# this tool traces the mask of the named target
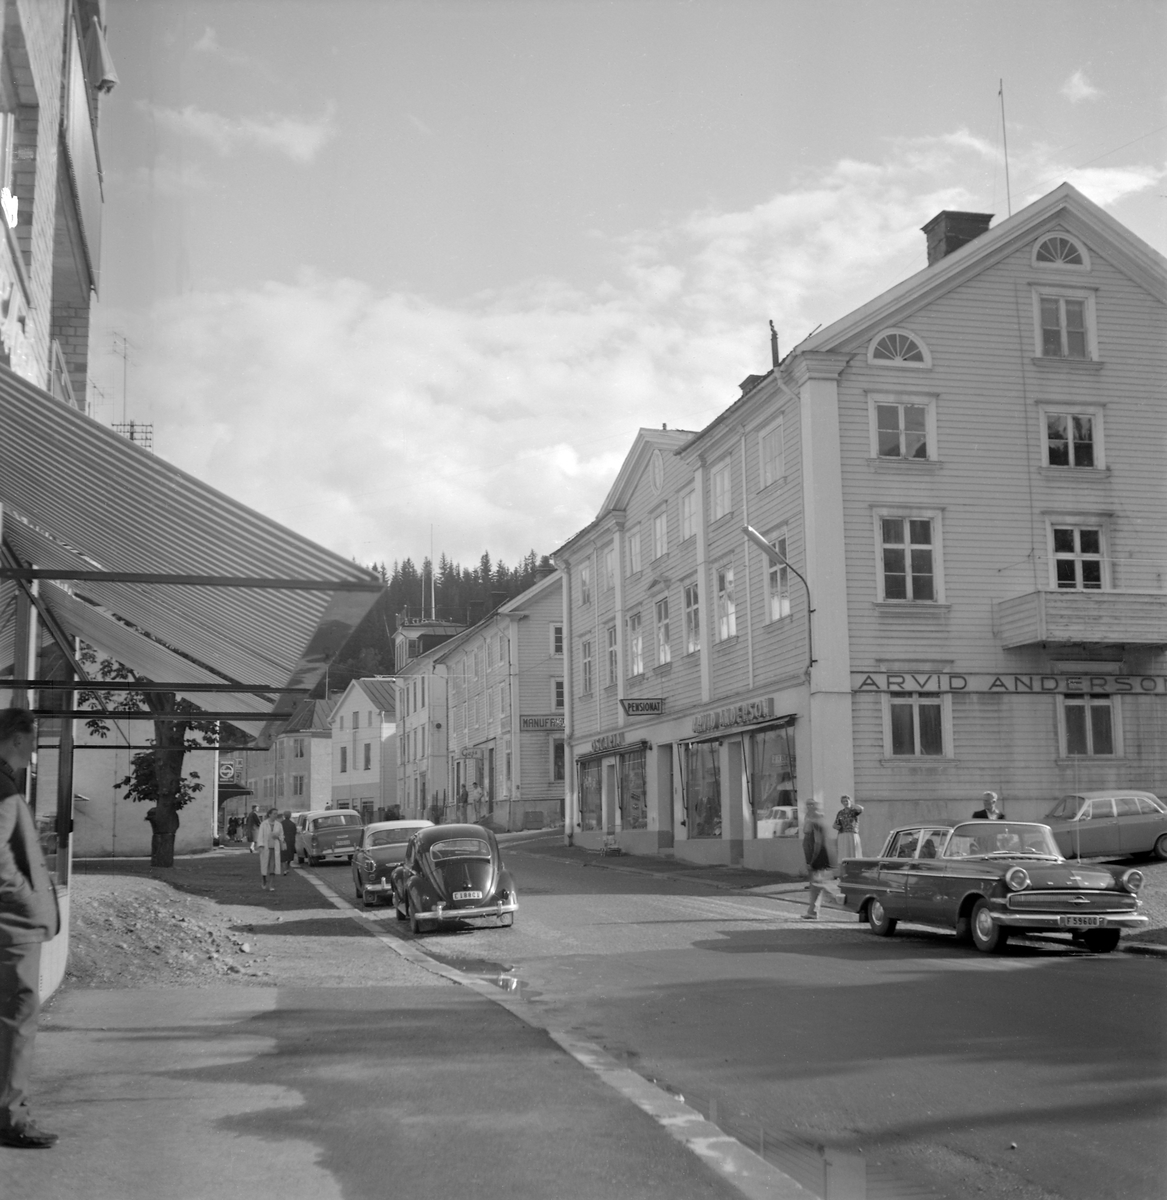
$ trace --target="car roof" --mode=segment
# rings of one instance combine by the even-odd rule
[[[397,820],[372,823],[365,827],[367,832],[389,829],[400,829],[413,828],[418,829],[431,827],[434,823],[426,819]]]
[[[421,830],[418,836],[420,845],[427,846],[435,842],[449,838],[463,838],[474,837],[484,839],[491,843],[495,840],[492,832],[482,826],[470,824],[443,824],[434,826]]]
[[[1069,791],[1062,794],[1059,799],[1065,796],[1071,796],[1086,800],[1133,796],[1161,800],[1158,795],[1145,789],[1123,788],[1113,788],[1100,790]]]

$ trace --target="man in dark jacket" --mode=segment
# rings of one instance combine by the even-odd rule
[[[282,815],[281,822],[284,833],[285,841],[283,852],[282,874],[287,876],[291,864],[295,858],[296,851],[295,847],[297,831],[296,822],[292,819],[290,811]]]
[[[0,1145],[18,1148],[49,1148],[57,1142],[57,1135],[38,1129],[30,1117],[26,1093],[39,1014],[39,976],[41,944],[59,933],[60,920],[56,894],[42,854],[33,817],[16,778],[28,767],[35,749],[35,722],[28,710],[11,708],[0,711]]]
[[[258,806],[253,805],[245,820],[245,829],[249,852],[256,852],[256,840],[260,826],[263,820],[258,811]]]
[[[973,819],[1006,820],[1004,812],[999,807],[999,798],[996,792],[986,791],[983,795],[983,807],[972,814]]]

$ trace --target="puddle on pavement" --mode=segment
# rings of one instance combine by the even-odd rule
[[[435,953],[431,947],[427,945],[426,950],[431,957],[445,965],[496,987],[502,991],[516,994],[521,998],[528,1001],[536,999],[539,994],[530,988],[529,984],[521,978],[513,965],[501,964],[482,959],[456,957]]]

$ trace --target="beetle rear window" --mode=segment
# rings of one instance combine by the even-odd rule
[[[458,838],[440,841],[431,845],[429,851],[433,859],[437,860],[449,858],[474,857],[490,858],[490,848],[485,840],[474,838]]]

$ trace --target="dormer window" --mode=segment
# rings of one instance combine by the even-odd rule
[[[1046,265],[1050,266],[1088,268],[1089,264],[1085,252],[1076,242],[1062,235],[1052,235],[1041,240],[1035,247],[1034,258],[1035,265]]]
[[[869,349],[868,362],[877,365],[888,365],[909,366],[918,368],[931,366],[930,354],[921,340],[906,331],[900,330],[888,330],[879,335],[872,343]]]

